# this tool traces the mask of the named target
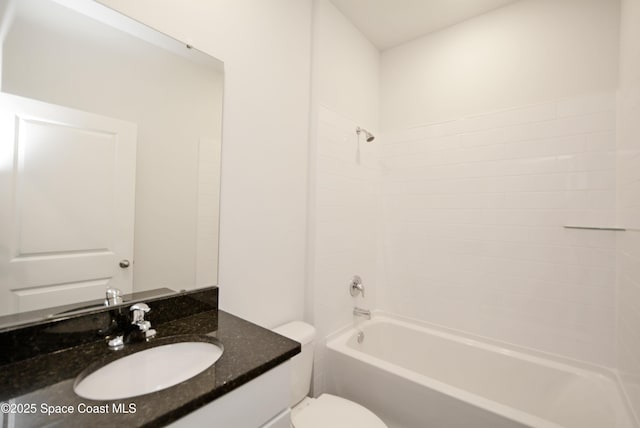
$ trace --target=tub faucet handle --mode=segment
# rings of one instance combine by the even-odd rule
[[[364,285],[360,276],[356,275],[354,275],[350,283],[349,288],[349,289],[351,296],[355,297],[359,294],[361,294],[364,299],[365,295],[365,290]]]

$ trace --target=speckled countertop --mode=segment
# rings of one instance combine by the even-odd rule
[[[242,385],[289,359],[300,352],[300,344],[221,310],[212,310],[154,325],[159,332],[152,342],[127,345],[122,351],[111,352],[103,341],[95,341],[13,362],[0,366],[0,402],[10,404],[16,412],[2,415],[0,426],[23,427],[61,426],[66,427],[86,427],[91,426],[112,427],[163,426],[178,419]],[[90,365],[102,360],[106,363],[118,352],[131,353],[152,346],[154,341],[173,342],[189,340],[184,334],[194,337],[205,335],[217,338],[224,346],[224,354],[213,366],[194,377],[180,384],[157,392],[123,400],[107,401],[97,401],[81,398],[72,391],[76,377]],[[60,413],[63,408],[55,406],[69,406],[75,410],[73,414]],[[25,409],[36,411],[24,414]],[[9,350],[2,346],[3,353]]]

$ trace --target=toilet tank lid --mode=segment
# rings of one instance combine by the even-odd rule
[[[288,338],[299,342],[303,345],[310,343],[314,339],[315,335],[315,328],[311,325],[301,321],[294,321],[289,323],[282,325],[274,329],[273,331]]]

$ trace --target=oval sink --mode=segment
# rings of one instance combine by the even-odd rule
[[[85,377],[76,381],[74,388],[75,393],[81,397],[96,400],[111,400],[128,398],[155,392],[176,385],[197,375],[212,366],[221,356],[223,352],[221,346],[208,342],[180,342],[149,348],[120,358],[94,371]]]

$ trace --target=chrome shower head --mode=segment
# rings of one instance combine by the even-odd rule
[[[357,133],[359,137],[360,133],[364,133],[366,142],[372,142],[375,138],[375,136],[365,129],[358,126],[356,129],[356,133]]]

